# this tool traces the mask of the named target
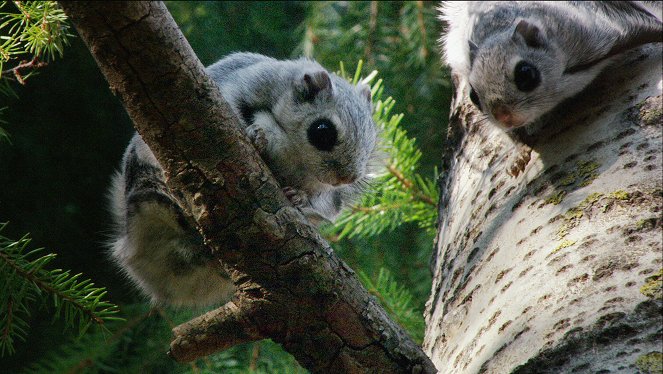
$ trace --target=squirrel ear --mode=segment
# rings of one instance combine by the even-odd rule
[[[301,100],[309,102],[314,100],[319,94],[326,93],[331,95],[332,91],[332,84],[329,75],[325,70],[309,73],[305,73],[297,86],[298,95]]]
[[[538,27],[531,23],[525,20],[521,20],[517,25],[514,31],[513,38],[514,40],[518,40],[519,37],[522,37],[525,42],[529,47],[536,48],[542,47],[544,44],[544,39],[542,34]]]
[[[372,96],[370,87],[366,84],[362,83],[357,84],[357,89],[362,97],[366,99],[367,102],[371,105],[372,105]]]

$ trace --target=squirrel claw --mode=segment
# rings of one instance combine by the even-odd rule
[[[260,155],[265,155],[268,143],[266,135],[262,128],[251,126],[247,128],[247,134],[253,145],[256,149]]]
[[[285,195],[295,207],[301,208],[307,205],[308,199],[306,193],[300,190],[290,187],[284,187],[282,190]]]
[[[324,222],[331,222],[330,220],[323,216],[313,208],[306,192],[290,187],[284,187],[282,190],[285,195],[292,204],[312,223],[317,226]]]

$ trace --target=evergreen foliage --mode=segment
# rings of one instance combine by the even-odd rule
[[[104,287],[95,287],[90,279],[81,279],[82,274],[72,274],[70,270],[54,269],[50,270],[46,268],[55,258],[56,254],[42,254],[43,248],[27,250],[31,239],[26,235],[18,240],[12,240],[0,234],[0,281],[4,286],[0,291],[0,356],[14,354],[16,340],[25,341],[30,327],[28,321],[35,306],[48,300],[52,302],[54,319],[62,320],[65,326],[71,328],[77,327],[79,336],[83,335],[92,324],[98,326],[100,331],[108,331],[104,323],[121,319],[113,315],[119,312],[117,306],[104,300],[106,292]],[[70,35],[66,16],[55,1],[1,1],[0,6],[0,29],[1,38],[0,51],[0,95],[18,97],[10,84],[15,81],[22,85],[38,70],[57,57],[61,57]],[[8,139],[7,133],[0,126],[0,138]],[[7,225],[1,224],[0,233]],[[0,114],[8,108],[0,108]],[[7,124],[1,118],[0,124]]]
[[[98,331],[87,334],[80,338],[71,338],[63,344],[53,350],[45,357],[40,360],[29,364],[23,371],[23,373],[32,373],[36,374],[45,373],[72,373],[76,372],[95,373],[100,371],[109,372],[115,372],[115,363],[107,355],[109,351],[116,349],[119,345],[120,341],[117,339],[108,340],[107,336]],[[116,326],[108,326],[113,329]]]
[[[0,12],[0,31],[3,35],[3,42],[0,46],[0,70],[3,76],[9,73],[13,74],[13,78],[22,83],[34,72],[34,68],[41,67],[40,63],[51,61],[57,56],[62,57],[64,48],[69,43],[67,38],[71,36],[64,12],[60,9],[55,1],[14,1],[15,11],[6,11]],[[0,9],[8,8],[7,2],[0,2]],[[13,66],[5,70],[7,62],[14,62]],[[29,70],[25,74],[23,70]],[[18,62],[19,58],[24,61]]]
[[[375,281],[362,272],[359,273],[360,279],[369,292],[378,298],[392,318],[407,330],[415,341],[422,343],[425,325],[423,320],[416,309],[412,305],[413,298],[411,294],[405,287],[398,284],[387,269],[381,268]]]
[[[380,140],[379,147],[382,153],[386,155],[382,161],[384,165],[379,165],[378,174],[372,183],[373,187],[364,195],[359,203],[344,212],[336,222],[332,231],[337,235],[336,240],[358,236],[369,237],[394,229],[403,223],[416,222],[421,228],[431,229],[435,224],[438,195],[434,179],[419,174],[419,161],[422,154],[412,138],[408,137],[406,131],[400,126],[403,114],[390,114],[396,102],[392,97],[382,99],[384,91],[383,80],[379,79],[371,87],[372,98],[374,110],[373,118],[380,130]],[[348,77],[342,63],[340,74],[354,84],[358,84],[364,62],[360,60],[353,78]],[[374,81],[378,74],[375,70],[360,82],[368,84]]]
[[[174,1],[167,1],[166,5],[199,58],[206,66],[233,52],[248,51],[264,54],[279,59],[287,58],[292,50],[292,46],[298,44],[301,35],[292,31],[293,26],[303,21],[305,13],[303,3],[298,1],[269,1],[249,3],[245,1],[198,1],[194,2]]]
[[[0,33],[2,37],[0,41],[0,94],[17,96],[16,95],[9,81],[16,81],[22,84],[39,69],[57,56],[62,57],[64,48],[69,43],[67,38],[71,36],[64,12],[60,9],[55,1],[14,1],[11,7],[8,1],[0,1]],[[6,133],[0,126],[0,137],[7,137]]]
[[[46,266],[55,259],[55,254],[40,255],[41,249],[27,250],[30,240],[27,236],[15,241],[0,235],[0,281],[4,286],[0,291],[0,352],[1,356],[14,353],[14,343],[16,339],[25,340],[29,327],[27,320],[34,305],[39,300],[51,299],[55,312],[55,318],[62,318],[68,327],[78,327],[79,334],[83,335],[92,324],[105,328],[104,322],[118,320],[114,315],[119,311],[117,306],[108,302],[103,299],[106,293],[105,288],[95,287],[90,279],[80,279],[82,274],[72,275],[70,271],[64,271],[60,269],[47,270]],[[6,223],[0,226],[1,232]]]

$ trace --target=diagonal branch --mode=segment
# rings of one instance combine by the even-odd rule
[[[350,268],[337,258],[319,234],[287,200],[278,185],[241,130],[237,119],[204,69],[162,2],[91,2],[61,2],[62,6],[90,50],[113,90],[123,103],[138,130],[165,170],[169,187],[180,200],[182,207],[193,216],[210,249],[229,269],[238,291],[233,303],[210,315],[198,318],[174,330],[178,337],[171,347],[171,353],[177,360],[186,361],[226,348],[242,339],[239,333],[224,335],[232,325],[241,328],[247,339],[268,337],[281,344],[305,367],[314,372],[435,372],[434,366],[421,350],[386,313],[361,285]],[[182,344],[183,338],[204,341],[206,344]]]
[[[252,323],[249,314],[246,309],[240,309],[236,303],[232,301],[222,307],[209,312],[190,321],[174,328],[172,333],[176,336],[171,344],[169,355],[179,361],[191,361],[203,355],[208,355],[220,350],[226,349],[238,344],[259,340],[264,338]]]

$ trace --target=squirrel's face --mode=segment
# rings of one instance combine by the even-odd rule
[[[537,27],[521,19],[515,26],[513,33],[502,34],[486,41],[485,45],[479,47],[470,43],[470,50],[471,69],[469,77],[471,101],[494,123],[507,130],[528,125],[555,106],[558,102],[556,84],[561,76],[562,72],[554,46],[548,44]]]
[[[372,111],[370,97],[370,89],[366,86],[353,86],[340,77],[330,74],[323,70],[303,74],[301,78],[296,81],[291,94],[285,94],[273,109],[273,115],[287,136],[288,146],[283,149],[284,154],[275,156],[296,167],[288,173],[291,180],[285,182],[300,188],[314,188],[317,183],[335,186],[355,183],[366,176],[369,161],[375,150],[377,139],[377,128],[372,119]]]

